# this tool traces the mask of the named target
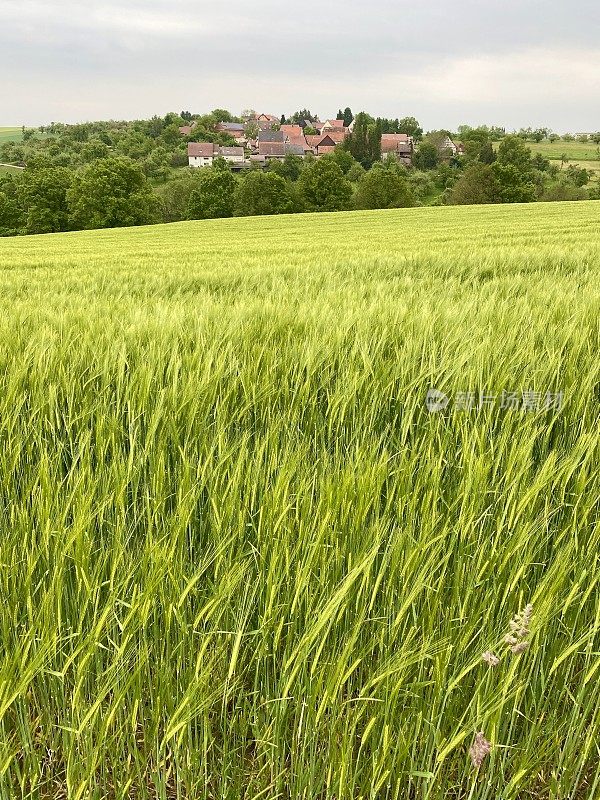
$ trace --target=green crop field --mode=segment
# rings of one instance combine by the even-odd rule
[[[227,220],[0,240],[0,454],[2,533],[0,546],[0,798],[117,798],[291,800],[596,798],[600,796],[600,528],[600,328],[600,202],[482,207],[455,207]],[[451,401],[427,409],[425,396],[434,387]]]
[[[0,127],[0,144],[7,142],[16,141],[21,141],[23,137],[22,136],[22,127],[20,126],[18,127]]]

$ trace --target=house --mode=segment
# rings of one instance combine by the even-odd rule
[[[256,120],[258,123],[263,122],[268,122],[271,124],[279,123],[279,118],[273,115],[263,113],[256,116]]]
[[[449,136],[445,136],[441,141],[438,146],[438,150],[443,153],[444,152],[449,152],[454,157],[457,153],[458,149],[456,144],[452,140]]]
[[[239,165],[245,163],[245,153],[243,147],[221,147],[217,146],[212,143],[204,143],[190,142],[188,145],[188,162],[190,167],[201,167],[212,166],[214,159],[219,157],[223,158],[232,165]]]
[[[325,134],[313,135],[309,135],[305,137],[308,144],[314,154],[318,156],[333,152],[337,146],[343,142],[346,136],[343,132],[338,131]]]
[[[401,162],[407,165],[411,164],[413,152],[413,139],[409,135],[402,133],[397,133],[393,134],[382,134],[381,141],[381,154],[383,159],[391,154],[395,155]]]
[[[334,131],[346,131],[343,120],[336,119],[334,120],[328,120],[322,125],[321,129],[321,133],[328,133]]]
[[[229,164],[243,164],[245,161],[245,152],[243,147],[238,146],[236,147],[220,147],[216,148],[216,153],[215,157],[220,157],[225,159]]]
[[[287,154],[289,153],[297,156],[304,157],[306,151],[305,149],[305,145],[301,143],[290,142],[285,144],[285,153]]]
[[[304,128],[300,125],[292,125],[294,124],[287,125],[285,124],[280,126],[280,130],[287,136],[290,141],[304,136]]]
[[[270,130],[260,130],[258,139],[259,143],[263,143],[270,142],[272,143],[277,142],[281,143],[286,141],[287,137],[284,131],[280,130],[276,131]]]
[[[232,137],[239,144],[245,144],[246,140],[245,131],[245,125],[238,123],[220,122],[216,127],[217,132],[225,133]]]
[[[215,147],[213,143],[206,143],[190,142],[188,145],[188,162],[190,167],[202,167],[213,165]]]
[[[290,139],[289,145],[294,145],[295,148],[302,148],[302,154],[311,153],[313,152],[311,145],[309,145],[305,136],[301,135]],[[293,151],[296,152],[296,150]]]
[[[197,123],[193,122],[189,125],[187,125],[179,127],[179,131],[180,135],[185,136],[190,136],[196,124]]]
[[[285,157],[286,151],[286,144],[282,141],[259,141],[259,148],[258,155],[265,158],[265,161],[272,160],[281,160]]]

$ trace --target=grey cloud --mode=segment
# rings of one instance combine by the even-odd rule
[[[139,116],[185,106],[197,110],[226,105],[235,110],[252,105],[287,112],[305,103],[325,114],[335,113],[339,105],[365,106],[375,114],[421,113],[429,127],[492,112],[509,126],[531,123],[528,113],[555,119],[554,126],[569,126],[574,103],[585,102],[576,84],[563,110],[552,90],[557,80],[551,56],[565,65],[568,53],[599,53],[600,8],[590,0],[576,0],[565,14],[563,0],[458,0],[454,2],[378,0],[370,4],[357,0],[310,0],[282,7],[281,0],[231,1],[228,6],[183,0],[124,0],[120,2],[40,2],[36,0],[3,0],[0,10],[0,86],[5,97],[0,124],[114,116]],[[529,110],[523,91],[529,82],[515,82],[513,64],[547,70],[539,76]],[[480,86],[480,93],[456,93],[456,81]],[[592,124],[590,103],[586,109],[576,106],[578,116]],[[591,78],[570,73],[567,79],[588,86]],[[485,63],[486,85],[481,87],[477,73]],[[505,97],[508,85],[515,97]]]

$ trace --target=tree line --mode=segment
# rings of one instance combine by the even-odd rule
[[[187,167],[187,141],[193,139],[232,145],[231,137],[216,130],[219,122],[240,120],[222,108],[202,116],[184,112],[131,123],[106,122],[69,125],[53,124],[20,142],[0,146],[0,161],[26,163],[26,169],[17,174],[0,174],[0,236],[39,233],[232,216],[408,207],[418,205],[529,202],[540,200],[574,200],[598,198],[598,187],[590,184],[591,172],[565,163],[559,167],[531,151],[523,135],[507,135],[503,130],[484,126],[477,128],[462,126],[459,135],[465,151],[458,157],[446,148],[449,131],[430,131],[425,135],[416,119],[409,117],[399,120],[375,118],[363,112],[354,116],[350,108],[339,110],[338,118],[353,124],[353,133],[329,155],[317,159],[289,154],[281,161],[272,161],[265,171],[257,167],[235,176],[224,161],[217,159],[212,167],[194,170]],[[410,167],[403,166],[394,156],[381,158],[381,133],[406,132],[419,142]],[[310,111],[304,108],[286,119],[314,121]],[[181,136],[179,126],[195,122],[192,134]]]

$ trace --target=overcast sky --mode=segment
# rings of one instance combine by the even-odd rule
[[[287,3],[280,0],[108,0],[0,0],[0,125],[147,117],[172,111],[205,112],[220,106],[237,113],[247,107],[279,115],[305,106],[326,119],[348,104],[355,111],[366,110],[376,116],[416,116],[426,129],[483,123],[506,125],[509,129],[532,125],[574,132],[600,130],[600,0],[314,0]]]

